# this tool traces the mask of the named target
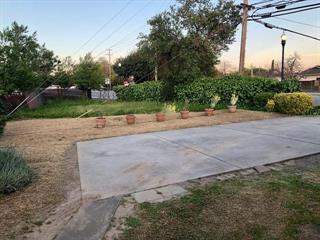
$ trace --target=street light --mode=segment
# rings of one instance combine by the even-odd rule
[[[282,33],[281,37],[282,53],[282,59],[281,74],[281,81],[285,80],[284,79],[284,52],[286,43],[287,37],[283,31],[283,35]]]

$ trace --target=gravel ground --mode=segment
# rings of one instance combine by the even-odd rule
[[[0,239],[16,239],[25,233],[32,232],[38,226],[43,224],[49,215],[58,206],[65,201],[68,192],[79,184],[79,179],[76,156],[70,156],[70,149],[74,149],[76,142],[85,140],[149,132],[191,127],[206,126],[236,122],[266,119],[285,116],[274,113],[259,112],[240,110],[237,113],[231,114],[224,110],[217,111],[215,117],[209,117],[203,116],[203,113],[191,113],[191,118],[184,120],[179,119],[179,114],[174,113],[167,116],[167,121],[160,123],[155,122],[154,114],[141,114],[137,115],[137,124],[127,127],[124,116],[113,116],[107,118],[108,126],[103,129],[99,129],[95,128],[95,118],[73,119],[45,119],[14,121],[8,122],[5,131],[4,136],[0,138],[0,147],[13,146],[22,152],[27,159],[36,174],[33,183],[21,191],[7,196],[0,196]]]

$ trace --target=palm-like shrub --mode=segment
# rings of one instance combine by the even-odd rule
[[[32,178],[32,170],[27,164],[25,160],[22,155],[12,148],[6,149],[0,149],[0,194],[6,194],[14,192],[22,188],[31,182]]]

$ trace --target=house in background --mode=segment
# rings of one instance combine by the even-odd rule
[[[317,65],[317,66],[310,68],[301,72],[301,79],[299,80],[301,84],[302,89],[306,91],[320,91],[320,65]]]

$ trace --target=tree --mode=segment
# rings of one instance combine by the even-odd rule
[[[0,88],[5,92],[10,94],[12,92],[16,90],[24,92],[25,91],[29,91],[40,85],[40,82],[48,80],[50,74],[54,68],[57,61],[57,59],[52,51],[46,49],[45,45],[40,45],[37,40],[35,31],[30,35],[27,26],[20,25],[16,22],[13,22],[11,26],[6,28],[0,32]]]
[[[150,20],[151,32],[147,35],[142,35],[139,46],[148,49],[150,59],[154,59],[154,63],[159,67],[159,77],[165,81],[165,90],[168,98],[172,97],[172,90],[174,85],[188,81],[203,75],[212,75],[214,71],[214,66],[219,62],[218,59],[222,51],[227,50],[229,44],[233,43],[237,25],[240,23],[240,15],[239,11],[232,0],[219,0],[216,5],[212,4],[210,0],[177,0],[178,4],[170,8],[170,10],[157,15]]]
[[[289,56],[286,60],[285,67],[285,71],[286,79],[289,79],[298,78],[298,77],[302,70],[301,59],[299,55],[295,52],[294,54]]]
[[[114,65],[113,68],[116,73],[120,78],[125,79],[132,75],[133,75],[136,81],[142,82],[144,81],[153,79],[153,75],[154,75],[152,72],[154,68],[154,65],[147,54],[145,53],[143,49],[139,48],[139,49],[133,52],[126,57],[117,59],[117,60]]]
[[[53,77],[53,82],[55,82],[62,87],[69,87],[73,85],[74,83],[73,72],[74,74],[75,63],[72,61],[71,57],[66,57],[57,65],[56,70]]]
[[[100,88],[100,87],[104,82],[104,74],[98,62],[94,61],[90,53],[87,53],[84,58],[80,58],[80,63],[75,67],[74,76],[74,83],[81,89],[89,89]]]

